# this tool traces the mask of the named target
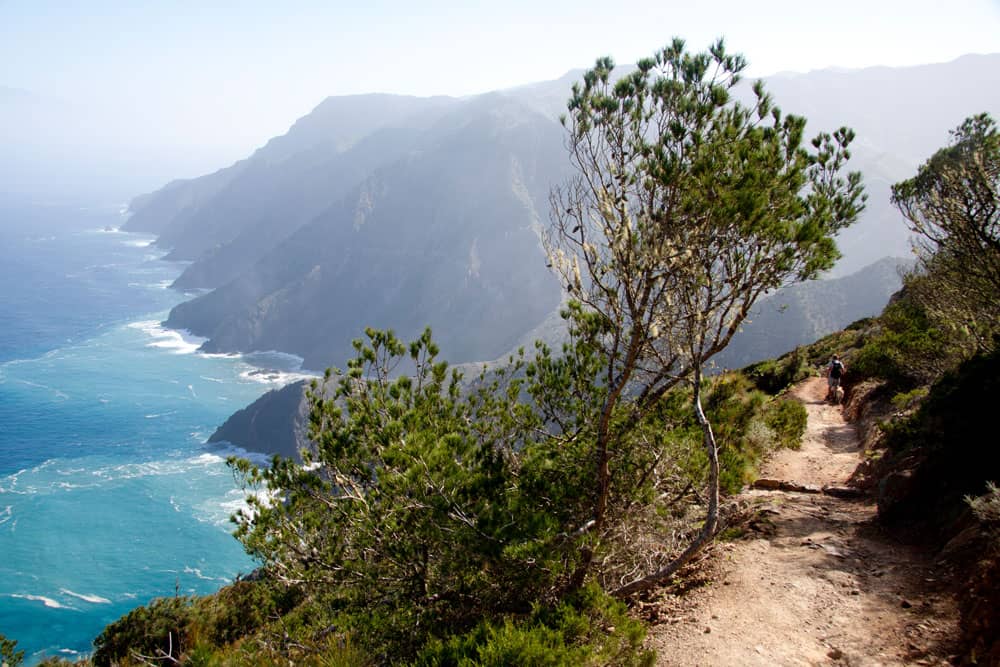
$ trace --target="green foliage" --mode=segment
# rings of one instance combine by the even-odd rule
[[[811,372],[805,352],[801,348],[797,348],[790,353],[778,359],[762,361],[743,369],[743,373],[753,380],[758,389],[771,394],[777,394],[793,384],[809,376]]]
[[[155,599],[149,605],[136,608],[120,619],[108,625],[94,641],[95,651],[92,663],[98,667],[109,667],[138,655],[150,656],[158,659],[162,654],[178,660],[186,649],[193,616],[193,598],[180,596]]]
[[[919,404],[928,394],[930,388],[922,386],[909,391],[898,393],[892,397],[891,402],[894,407],[901,412],[912,408]]]
[[[282,586],[265,579],[261,581],[239,581],[225,587],[213,595],[198,599],[195,604],[194,621],[197,625],[199,638],[215,646],[223,646],[248,636],[293,609],[303,599],[298,588]]]
[[[777,446],[796,449],[801,445],[801,441],[806,429],[808,415],[806,409],[800,402],[790,399],[779,399],[768,404],[764,411],[764,423],[775,432]]]
[[[706,412],[715,427],[716,437],[720,444],[720,486],[725,493],[734,494],[755,477],[757,466],[767,454],[779,447],[797,447],[804,432],[806,419],[805,409],[796,401],[780,399],[774,400],[754,389],[753,382],[743,374],[733,373],[714,379],[707,393]]]
[[[488,612],[518,611],[557,594],[574,568],[585,532],[573,533],[589,520],[594,468],[579,463],[593,457],[592,426],[585,418],[603,398],[603,388],[595,376],[597,367],[585,341],[571,342],[559,358],[540,346],[533,362],[511,359],[511,366],[483,376],[473,392],[460,393],[460,376],[438,360],[429,332],[406,347],[390,332],[368,331],[369,344],[357,343],[358,356],[337,379],[336,397],[327,401],[316,394],[312,419],[318,450],[304,468],[283,460],[262,471],[244,462],[233,463],[248,482],[282,493],[285,502],[271,503],[251,495],[252,510],[239,516],[238,538],[278,576],[328,597],[332,607],[344,610],[339,619],[345,628],[380,650],[411,654],[433,633],[471,627]],[[624,436],[616,467],[650,466],[655,458],[641,451],[636,438]],[[645,492],[647,484],[621,488],[616,506]],[[389,372],[406,358],[416,371],[411,375],[392,378]]]
[[[18,667],[23,664],[24,650],[16,650],[17,642],[9,639],[0,632],[0,661],[4,667]]]
[[[863,345],[851,362],[850,371],[853,376],[879,378],[887,381],[898,390],[909,390],[932,382],[967,357],[969,349],[961,344],[961,335],[956,332],[940,327],[923,306],[910,292],[904,291],[895,301],[887,306],[870,333],[866,336]]]
[[[554,606],[537,606],[525,617],[507,617],[480,623],[468,633],[430,641],[420,654],[414,664],[424,667],[506,666],[545,667],[600,665],[653,665],[654,656],[640,647],[646,631],[639,622],[629,616],[623,604],[609,597],[595,585],[588,585]]]
[[[919,248],[925,268],[939,276],[941,285],[953,296],[972,295],[971,303],[975,309],[985,309],[995,315],[1000,304],[1000,133],[994,120],[986,113],[968,118],[953,131],[950,145],[939,150],[920,167],[915,177],[892,186],[892,200],[924,243]]]

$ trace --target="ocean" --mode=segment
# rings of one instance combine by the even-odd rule
[[[92,642],[106,624],[156,597],[208,593],[256,567],[231,535],[230,516],[244,501],[225,462],[226,455],[246,453],[203,444],[227,416],[267,391],[299,377],[297,358],[282,354],[208,355],[195,352],[202,341],[159,326],[172,306],[190,297],[167,288],[184,266],[162,260],[163,253],[151,245],[154,237],[117,231],[124,220],[116,207],[84,207],[62,203],[0,201],[0,632],[24,649],[30,665],[45,655],[72,658],[92,651]],[[254,373],[264,367],[276,373]]]

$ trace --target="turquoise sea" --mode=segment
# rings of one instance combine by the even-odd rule
[[[163,253],[152,246],[153,237],[117,231],[123,220],[116,206],[84,207],[62,203],[0,201],[0,632],[25,649],[30,664],[46,654],[72,658],[92,650],[92,641],[106,624],[157,596],[210,592],[255,567],[231,535],[230,515],[244,500],[223,460],[229,453],[243,453],[202,444],[227,416],[267,391],[297,377],[298,359],[283,354],[206,355],[195,352],[200,341],[160,327],[170,307],[189,297],[167,288],[183,267],[160,259]],[[275,373],[253,372],[264,367]]]

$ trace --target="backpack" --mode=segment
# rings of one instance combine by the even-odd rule
[[[842,377],[844,371],[844,367],[841,361],[836,360],[832,362],[830,372],[830,377],[833,378],[838,379]]]

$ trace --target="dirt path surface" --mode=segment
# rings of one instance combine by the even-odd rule
[[[827,494],[750,490],[745,495],[758,511],[750,532],[743,538],[716,546],[700,587],[681,595],[667,595],[645,610],[646,617],[655,619],[649,634],[649,645],[658,652],[660,665],[706,666],[775,665],[948,665],[949,640],[956,635],[957,612],[927,556],[893,540],[874,523],[876,508],[871,499],[841,499]],[[812,487],[844,485],[859,461],[860,448],[854,428],[844,421],[839,407],[824,404],[825,379],[815,377],[797,386],[792,393],[808,410],[808,425],[801,449],[780,451],[762,471],[764,477]]]

